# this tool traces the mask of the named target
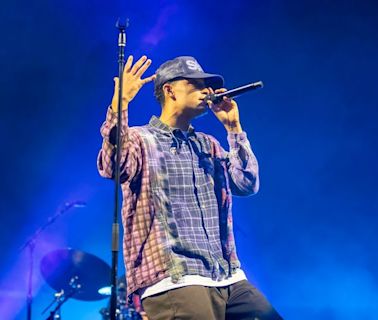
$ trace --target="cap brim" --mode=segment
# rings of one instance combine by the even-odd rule
[[[185,76],[184,78],[193,79],[204,79],[208,85],[214,89],[224,88],[224,79],[221,75],[205,73],[197,72],[199,73],[193,73]]]

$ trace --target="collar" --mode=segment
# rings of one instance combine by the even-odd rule
[[[173,128],[162,122],[158,117],[154,116],[152,116],[149,122],[149,125],[154,128],[159,130],[160,131],[164,134],[168,135],[172,135],[186,138],[185,137],[181,130],[177,128]],[[194,128],[191,124],[188,129],[188,138],[191,136],[195,136],[195,130]]]

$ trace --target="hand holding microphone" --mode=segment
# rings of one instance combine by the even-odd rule
[[[209,107],[214,113],[218,120],[222,122],[228,132],[239,133],[243,132],[240,123],[238,107],[236,102],[232,98],[239,96],[244,93],[259,88],[263,87],[263,83],[260,81],[258,82],[252,83],[230,90],[222,89],[218,89],[214,91],[211,90],[210,94],[206,96],[204,100],[209,106]]]

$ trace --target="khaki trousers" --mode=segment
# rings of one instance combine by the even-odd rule
[[[263,295],[252,285],[247,280],[243,280],[229,286],[223,287],[207,287],[195,285],[171,290],[143,299],[142,303],[143,307],[147,314],[149,320],[191,319],[198,320],[283,320],[277,312]]]

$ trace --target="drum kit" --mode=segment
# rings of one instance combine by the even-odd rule
[[[52,301],[44,310],[41,314],[45,314],[50,311],[47,320],[61,319],[61,307],[68,299],[75,299],[83,301],[92,301],[104,299],[110,296],[110,274],[111,270],[108,264],[94,255],[79,250],[69,249],[58,249],[49,253],[42,258],[40,265],[40,270],[43,277],[51,288],[53,288],[56,292]],[[125,276],[118,278],[117,291],[117,320],[137,320],[142,319],[141,315],[133,308],[132,304],[127,303],[126,285]],[[103,320],[110,320],[110,312],[109,305],[99,311],[102,316]]]

